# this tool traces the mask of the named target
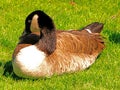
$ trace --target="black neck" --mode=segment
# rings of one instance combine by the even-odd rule
[[[40,39],[37,45],[37,47],[48,55],[52,53],[53,53],[56,48],[56,34],[55,29],[49,30],[47,28],[43,28],[45,29],[41,30],[41,34],[42,33],[40,37]]]

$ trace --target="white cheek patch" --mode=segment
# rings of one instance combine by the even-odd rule
[[[32,33],[33,32],[40,32],[40,28],[38,22],[38,15],[34,15],[32,19],[30,27]]]
[[[23,66],[21,68],[24,70],[32,71],[36,71],[40,69],[39,68],[41,64],[45,59],[46,56],[45,53],[39,50],[38,50],[36,46],[32,45],[33,46],[24,47],[26,48],[21,49],[19,53],[17,54],[16,59],[19,65],[20,63],[20,66]]]
[[[90,29],[85,29],[87,32],[92,33]]]

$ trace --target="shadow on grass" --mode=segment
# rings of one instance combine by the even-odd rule
[[[13,61],[9,61],[5,63],[4,67],[4,71],[3,76],[7,77],[11,77],[15,80],[20,80],[21,78],[15,75],[13,71],[12,62]]]
[[[2,66],[2,62],[0,62],[0,68]]]
[[[109,36],[109,40],[114,43],[119,44],[120,44],[120,33],[116,32],[114,32]]]

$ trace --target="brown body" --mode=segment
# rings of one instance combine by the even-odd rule
[[[94,62],[97,57],[101,52],[104,48],[104,43],[102,39],[102,38],[99,33],[93,33],[91,34],[86,31],[82,30],[83,31],[64,31],[66,32],[60,31],[56,32],[57,40],[56,44],[56,48],[54,52],[46,57],[45,62],[46,60],[46,63],[40,66],[42,67],[40,75],[36,74],[37,75],[33,75],[33,77],[36,76],[34,77],[46,76],[50,76],[54,74],[61,74],[65,72],[72,72],[80,70],[83,70],[87,68],[94,63]],[[13,55],[13,59],[19,51],[21,49],[31,45],[34,44],[37,46],[38,42],[28,43],[24,43],[24,39],[22,40],[21,40],[17,46]],[[29,36],[31,38],[38,37],[40,36],[36,33],[33,34],[35,35],[34,37],[31,33],[31,37]]]

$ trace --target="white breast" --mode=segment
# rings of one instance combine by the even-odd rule
[[[38,49],[35,45],[31,45],[31,46],[26,47],[20,50],[20,51],[17,55],[15,59],[13,61],[13,68],[15,73],[21,76],[20,74],[24,74],[22,73],[26,74],[27,72],[36,73],[40,72],[40,66],[43,62],[45,60],[46,54],[43,52],[39,50]]]

